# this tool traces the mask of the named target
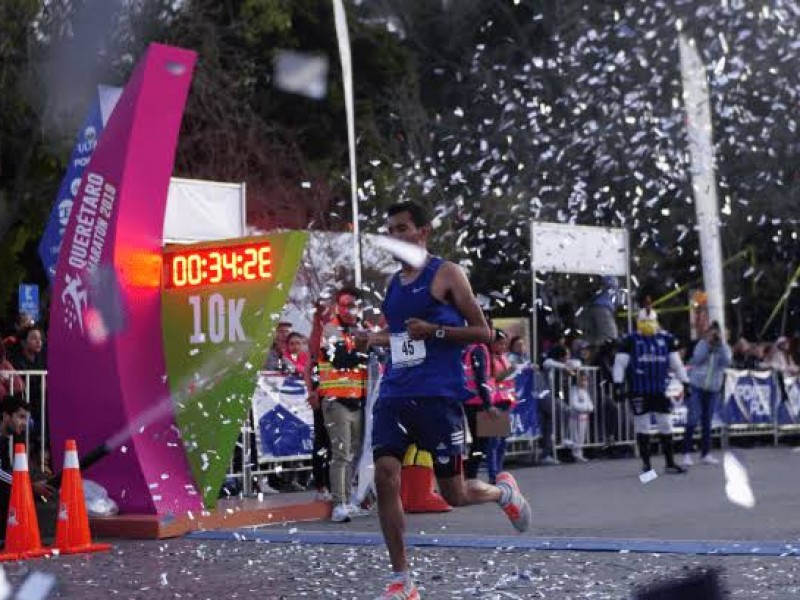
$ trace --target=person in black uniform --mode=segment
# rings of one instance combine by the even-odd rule
[[[615,386],[615,400],[620,401],[628,398],[634,417],[634,428],[643,465],[644,482],[655,477],[650,464],[650,435],[651,413],[654,414],[666,461],[666,473],[680,474],[687,472],[675,463],[672,439],[671,402],[666,395],[669,371],[673,371],[684,384],[688,383],[688,377],[678,352],[678,342],[671,334],[660,329],[655,311],[646,307],[640,311],[637,320],[637,331],[624,338],[615,359],[613,370],[613,378]],[[622,388],[627,381],[627,394]]]

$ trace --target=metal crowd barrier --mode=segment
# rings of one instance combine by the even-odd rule
[[[751,436],[771,436],[775,446],[783,436],[800,434],[800,377],[783,375],[769,370],[743,371],[727,369],[725,382],[712,426],[712,437],[719,438],[721,447],[728,447],[731,438]],[[574,370],[575,375],[554,368],[547,372],[549,387],[549,403],[553,425],[553,447],[557,450],[571,448],[573,444],[570,438],[568,396],[570,387],[581,373],[589,377],[589,393],[596,408],[590,417],[589,435],[584,447],[598,447],[619,444],[636,446],[633,422],[627,403],[615,403],[612,394],[613,385],[610,380],[601,379],[598,367],[581,367]],[[673,411],[673,435],[678,439],[682,438],[688,410],[688,398],[683,398],[683,408]],[[701,437],[699,423],[694,434],[696,438]]]
[[[559,369],[549,369],[544,371],[549,383],[549,406],[552,415],[553,447],[557,450],[572,448],[574,444],[571,434],[569,422],[571,411],[569,407],[569,395],[571,387],[575,385],[580,375],[586,375],[588,379],[588,391],[595,409],[589,416],[588,439],[583,445],[584,448],[597,448],[618,445],[635,445],[632,419],[624,403],[616,404],[612,394],[613,385],[611,381],[602,378],[599,367],[581,367],[573,369],[574,375]]]
[[[712,436],[719,438],[722,446],[726,447],[732,438],[751,436],[772,436],[775,446],[783,436],[800,434],[800,376],[786,376],[770,371],[739,371],[728,369],[720,404],[722,425],[712,429]],[[614,403],[611,380],[602,377],[598,367],[578,367],[574,375],[555,369],[534,373],[535,377],[547,377],[548,397],[536,398],[536,402],[548,402],[552,416],[554,449],[559,450],[571,448],[568,399],[569,390],[579,373],[588,375],[588,389],[595,409],[589,419],[588,438],[584,448],[596,448],[617,445],[635,445],[633,423],[627,403]],[[258,460],[251,412],[244,422],[238,444],[241,457],[235,469],[233,461],[227,477],[242,480],[242,490],[247,495],[252,494],[254,478],[285,472],[307,471],[311,469],[311,454],[276,457],[266,461]],[[22,391],[30,403],[32,382],[39,378],[41,385],[38,412],[41,422],[33,424],[39,433],[39,465],[43,470],[46,465],[47,441],[47,370],[12,371],[0,370],[0,376],[9,382],[9,388],[12,393],[19,391],[17,377],[22,381]],[[508,438],[507,457],[534,458],[541,441],[541,429],[537,432]],[[369,389],[379,382],[378,368],[370,368]],[[682,425],[674,427],[675,437],[683,435]],[[30,444],[30,426],[26,431],[26,446]]]

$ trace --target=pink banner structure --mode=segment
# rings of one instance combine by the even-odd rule
[[[64,236],[54,283],[49,332],[48,385],[49,415],[54,465],[61,465],[64,439],[77,438],[81,456],[111,439],[117,441],[111,454],[87,470],[84,476],[105,486],[123,513],[181,515],[203,507],[186,459],[183,442],[178,432],[168,387],[162,340],[160,280],[163,224],[168,189],[180,126],[196,60],[196,53],[153,43],[138,64],[111,117],[83,177]],[[90,321],[96,313],[89,287],[93,276],[111,268],[117,277],[126,322],[119,332],[103,341],[90,339]]]

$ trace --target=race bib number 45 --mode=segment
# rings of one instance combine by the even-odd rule
[[[426,359],[426,348],[424,340],[414,340],[410,339],[407,333],[404,332],[399,334],[392,334],[390,338],[392,365],[397,368],[405,368],[421,364]]]

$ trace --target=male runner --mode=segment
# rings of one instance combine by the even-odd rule
[[[434,455],[434,469],[443,498],[452,506],[498,502],[518,532],[529,528],[531,512],[512,475],[503,471],[497,477],[497,485],[482,483],[466,486],[462,471],[462,459],[465,441],[463,402],[468,396],[461,359],[463,347],[471,343],[490,343],[491,334],[465,274],[459,266],[438,257],[428,255],[420,268],[404,263],[390,281],[382,307],[389,328],[369,334],[366,344],[390,347],[390,358],[380,385],[380,393],[374,410],[372,441],[380,522],[392,564],[393,575],[384,592],[377,600],[418,600],[420,595],[409,574],[404,539],[404,516],[400,496],[401,463],[406,446],[413,443]],[[423,207],[413,202],[400,202],[388,208],[387,230],[391,237],[426,249],[431,222]]]

